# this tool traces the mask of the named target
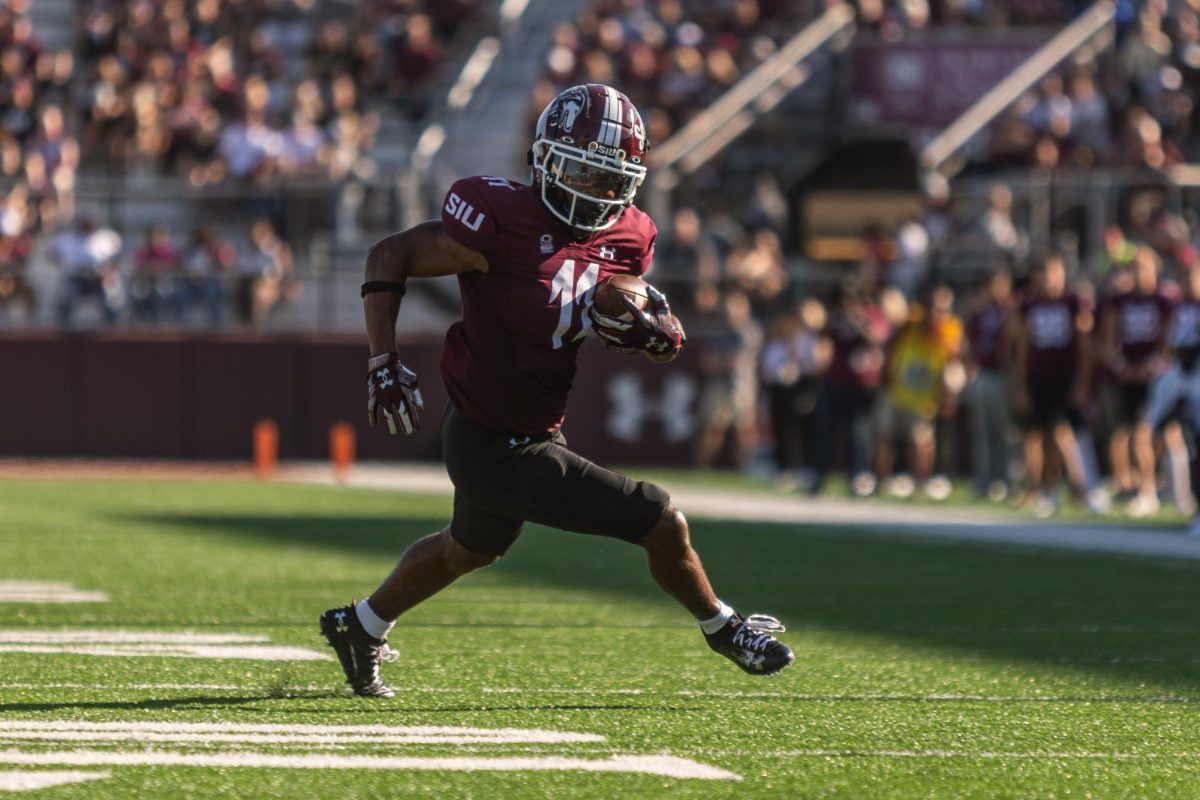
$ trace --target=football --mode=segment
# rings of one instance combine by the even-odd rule
[[[628,320],[630,315],[621,298],[626,296],[641,309],[645,309],[649,302],[646,282],[637,276],[627,275],[617,275],[597,285],[593,298],[593,302],[596,312],[605,316]]]

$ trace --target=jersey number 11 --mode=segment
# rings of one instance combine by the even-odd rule
[[[564,344],[564,338],[573,324],[576,306],[580,308],[581,329],[575,336],[566,341],[573,342],[583,338],[591,327],[591,321],[587,311],[591,304],[601,265],[594,263],[588,264],[587,268],[576,281],[575,274],[576,261],[568,258],[552,280],[550,303],[558,302],[560,307],[559,322],[552,338],[552,349],[560,349]]]

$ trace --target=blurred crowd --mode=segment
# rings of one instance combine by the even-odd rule
[[[886,39],[895,39],[911,32],[919,32],[934,27],[1001,27],[1012,25],[1059,23],[1090,3],[1086,0],[857,0],[858,22],[859,27],[877,32]]]
[[[299,287],[294,278],[292,253],[268,219],[255,220],[243,235],[229,237],[208,227],[196,227],[182,237],[163,224],[149,228],[137,241],[125,241],[119,232],[82,214],[73,224],[63,227],[48,239],[48,257],[56,269],[56,283],[41,296],[27,269],[32,245],[28,236],[0,238],[0,319],[27,324],[50,313],[58,327],[70,328],[83,314],[105,326],[129,325],[216,326],[230,323],[263,329],[278,310],[298,297]]]
[[[226,179],[268,181],[283,177],[312,176],[338,180],[355,173],[367,177],[374,168],[368,157],[379,126],[378,115],[367,111],[368,101],[389,99],[417,117],[427,109],[429,85],[443,56],[443,45],[472,13],[472,0],[374,0],[358,3],[309,0],[83,0],[77,74],[87,94],[80,101],[84,153],[120,173],[138,169],[184,174],[197,186]]]
[[[1120,26],[1115,50],[1097,59],[1087,53],[1082,62],[1072,61],[1046,77],[998,118],[973,156],[977,165],[1000,169],[1028,166],[1040,171],[1108,166],[1162,169],[1200,158],[1200,137],[1196,137],[1197,102],[1200,98],[1200,3],[1147,0],[1129,9],[1127,25]]]
[[[71,107],[72,79],[75,73],[75,59],[69,51],[53,52],[46,50],[36,37],[28,11],[29,0],[12,0],[0,5],[0,188],[0,235],[7,238],[18,237],[42,226],[52,226],[73,214],[73,195],[81,154],[68,114]],[[3,247],[21,246],[6,242]]]
[[[723,4],[696,0],[594,0],[574,22],[563,22],[556,28],[543,56],[543,77],[534,87],[530,113],[536,115],[559,91],[577,83],[603,83],[619,86],[641,110],[651,143],[660,143],[749,72],[776,52],[779,46],[833,3],[826,0],[732,0]],[[1001,27],[1028,24],[1059,25],[1089,3],[1079,0],[855,0],[858,28],[892,39],[931,28]]]
[[[0,0],[0,317],[31,320],[48,307],[67,325],[76,306],[96,300],[106,321],[179,321],[196,314],[212,322],[231,315],[256,325],[293,290],[290,261],[268,223],[255,223],[229,241],[202,228],[182,236],[156,228],[141,245],[122,241],[129,233],[104,229],[76,210],[80,174],[133,176],[151,174],[181,176],[194,188],[229,182],[269,189],[282,180],[342,181],[373,176],[370,154],[381,120],[370,108],[390,104],[414,118],[428,111],[433,79],[448,45],[476,11],[473,0],[79,0],[74,46],[52,51],[40,42],[30,14],[33,0]],[[31,258],[44,250],[59,270],[60,286],[47,298],[28,274]]]
[[[853,494],[946,499],[953,490],[952,476],[967,475],[974,495],[1030,507],[1041,516],[1056,513],[1063,485],[1074,500],[1102,514],[1116,508],[1136,517],[1155,514],[1166,495],[1187,515],[1197,508],[1191,479],[1200,478],[1200,464],[1189,465],[1189,436],[1200,431],[1182,408],[1191,385],[1200,411],[1200,375],[1185,387],[1200,352],[1200,262],[1173,248],[1162,252],[1153,241],[1129,239],[1114,225],[1105,257],[1093,264],[1076,264],[1053,252],[997,261],[994,269],[971,285],[950,286],[939,273],[926,274],[915,291],[855,275],[822,287],[800,287],[789,274],[769,228],[747,232],[735,225],[733,240],[721,241],[722,226],[683,209],[660,249],[653,280],[669,285],[691,331],[707,333],[695,464],[705,468],[724,460],[746,470],[768,469],[784,488],[821,492],[834,468],[846,470]],[[690,286],[671,282],[676,258],[713,264],[708,278]]]
[[[783,0],[737,0],[727,3],[711,3],[694,0],[597,0],[572,22],[559,23],[544,56],[544,76],[534,88],[531,104],[535,116],[559,91],[577,83],[602,83],[618,86],[637,105],[645,121],[650,142],[660,142],[738,81],[741,76],[767,58],[821,8],[823,2],[787,2]]]

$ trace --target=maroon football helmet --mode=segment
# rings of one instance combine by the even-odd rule
[[[585,84],[568,88],[550,102],[540,115],[530,156],[535,182],[540,185],[542,200],[552,215],[577,232],[591,233],[609,228],[631,203],[646,174],[645,160],[648,143],[640,114],[628,98],[613,88],[602,84]]]

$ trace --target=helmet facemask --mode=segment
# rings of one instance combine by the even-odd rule
[[[531,155],[535,179],[540,184],[543,203],[556,218],[573,229],[590,233],[607,229],[615,223],[625,209],[632,204],[637,191],[645,177],[646,169],[643,165],[630,163],[621,150],[615,150],[616,155],[602,155],[594,142],[585,149],[540,137],[534,145]]]

